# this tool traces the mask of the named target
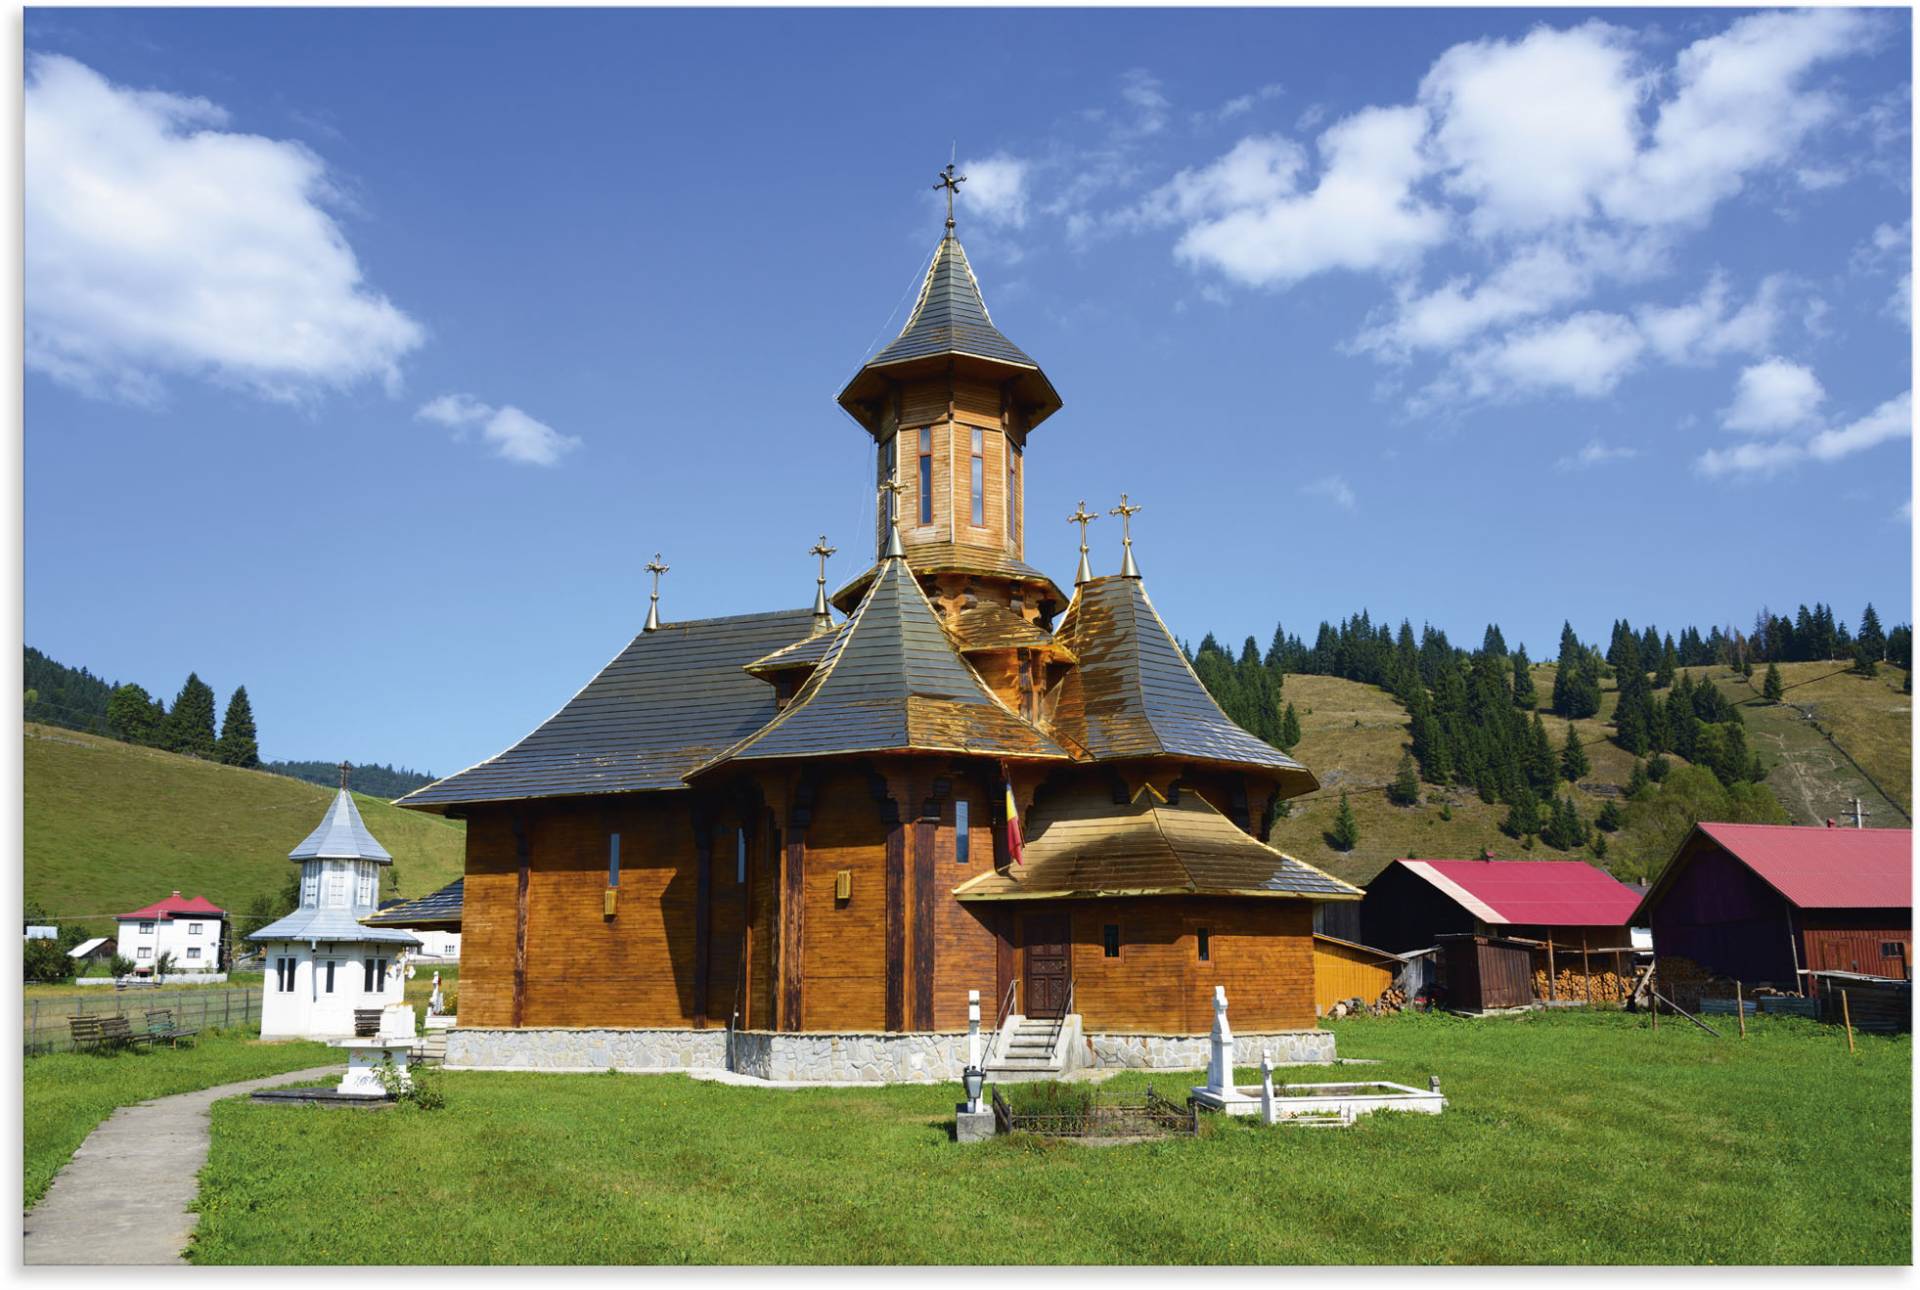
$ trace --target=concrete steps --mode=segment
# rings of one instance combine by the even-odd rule
[[[447,1032],[443,1030],[428,1030],[422,1035],[416,1048],[416,1061],[425,1064],[443,1064],[446,1056],[447,1042]]]
[[[1023,1079],[1059,1078],[1074,1067],[1072,1059],[1079,1042],[1079,1018],[1072,1015],[1059,1024],[1050,1018],[1030,1018],[1015,1016],[995,1039],[985,1062],[985,1073],[990,1078],[1010,1082]]]

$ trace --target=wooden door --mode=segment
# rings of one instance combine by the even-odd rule
[[[1028,915],[1022,919],[1025,956],[1024,1013],[1028,1017],[1053,1018],[1060,1017],[1067,1003],[1070,955],[1068,918],[1065,914]]]

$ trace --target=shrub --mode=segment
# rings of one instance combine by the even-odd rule
[[[117,979],[132,974],[135,966],[133,960],[115,952],[109,959],[109,975]]]
[[[54,984],[70,982],[74,974],[73,962],[54,940],[26,940],[23,955],[23,979],[29,983]]]
[[[1009,1085],[1001,1090],[1001,1096],[1007,1102],[1010,1114],[1017,1117],[1030,1116],[1067,1117],[1060,1126],[1070,1128],[1083,1126],[1090,1118],[1094,1102],[1094,1091],[1090,1085],[1065,1083],[1058,1081],[1035,1081]]]
[[[385,1090],[396,1102],[411,1105],[423,1110],[437,1110],[445,1106],[446,1099],[437,1074],[429,1075],[425,1064],[415,1064],[408,1067],[404,1081],[401,1068],[395,1066],[390,1056],[383,1060],[376,1075]]]

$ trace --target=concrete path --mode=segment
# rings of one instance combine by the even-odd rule
[[[340,1075],[343,1067],[333,1065],[224,1085],[119,1108],[90,1134],[58,1174],[38,1205],[25,1216],[23,1262],[28,1265],[95,1264],[179,1264],[198,1219],[188,1208],[197,1195],[197,1178],[210,1149],[210,1106],[218,1100],[264,1088]]]

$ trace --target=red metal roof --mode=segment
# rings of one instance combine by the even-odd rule
[[[1637,892],[1602,871],[1580,861],[1408,860],[1397,862],[1434,885],[1486,923],[1529,926],[1626,926],[1640,899]]]
[[[1793,904],[1804,909],[1833,908],[1911,908],[1912,879],[1912,831],[1908,829],[1855,829],[1701,822],[1698,829],[1742,862]]]
[[[183,898],[179,891],[174,891],[171,896],[141,909],[118,916],[120,920],[146,920],[170,918],[182,915],[223,916],[225,911],[214,905],[203,897]]]

